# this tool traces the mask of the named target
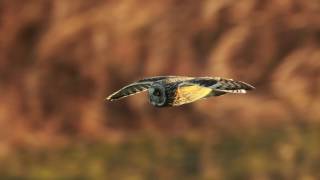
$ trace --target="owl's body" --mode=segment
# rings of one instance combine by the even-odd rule
[[[118,91],[109,96],[106,100],[117,100],[144,91],[148,91],[150,103],[154,106],[159,107],[177,106],[193,102],[201,99],[205,99],[209,97],[215,96],[219,96],[228,93],[246,93],[246,91],[254,89],[254,87],[246,83],[239,81],[235,81],[231,79],[225,79],[218,77],[196,77],[174,76],[157,76],[159,77],[154,77],[143,79],[124,87]]]

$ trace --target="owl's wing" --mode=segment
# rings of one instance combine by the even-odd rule
[[[203,98],[209,95],[212,91],[212,89],[207,87],[201,86],[198,84],[196,84],[188,82],[184,82],[179,85],[176,92],[174,100],[173,105],[176,106],[184,104],[193,102]]]
[[[152,82],[147,81],[145,82],[136,82],[128,85],[115,92],[106,98],[106,100],[110,100],[111,101],[116,100],[129,96],[145,91],[151,86]]]
[[[214,78],[208,77],[204,77],[206,78],[200,78],[192,80],[190,81],[201,86],[205,87],[210,88],[213,90],[209,96],[219,96],[228,93],[246,93],[247,91],[255,89],[253,86],[247,83],[240,81],[236,81],[231,79],[227,79],[218,77],[212,77]]]

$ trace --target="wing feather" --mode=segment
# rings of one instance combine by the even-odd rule
[[[255,89],[253,86],[247,83],[240,81],[236,81],[232,79],[227,79],[219,77],[203,77],[199,78],[196,78],[188,81],[195,84],[212,89],[212,92],[206,97],[215,96],[220,96],[229,93],[236,93],[234,94],[241,93],[245,93],[248,91]]]
[[[151,82],[137,82],[128,85],[115,92],[106,98],[106,100],[114,101],[115,100],[121,99],[125,97],[129,96],[142,92],[146,91],[151,85]]]
[[[246,93],[248,91],[255,89],[253,86],[247,83],[241,81],[237,81],[230,79],[225,79],[221,78],[216,85],[212,86],[212,88],[216,91],[228,93]]]
[[[211,77],[213,78],[207,77],[203,77],[205,78],[200,78],[192,80],[190,80],[196,84],[200,84],[198,85],[206,87],[213,89],[211,96],[212,95],[217,96],[222,95],[228,93],[246,93],[247,91],[255,89],[253,86],[247,83],[240,81],[236,81],[232,79],[228,79],[217,77]]]

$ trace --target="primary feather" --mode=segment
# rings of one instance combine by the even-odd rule
[[[151,85],[151,83],[149,82],[137,82],[126,86],[117,91],[106,98],[108,100],[112,100],[110,101],[121,99],[125,97],[133,95],[147,90]]]

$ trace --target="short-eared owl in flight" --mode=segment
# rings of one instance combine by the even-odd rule
[[[251,85],[241,81],[237,81],[230,79],[226,79],[218,77],[195,77],[173,76],[157,76],[159,77],[154,77],[143,79],[128,85],[119,90],[112,94],[108,97],[106,99],[111,101],[116,100],[132,95],[145,91],[148,91],[149,99],[150,103],[154,106],[159,107],[173,106],[177,106],[193,102],[201,99],[205,99],[214,96],[218,96],[223,95],[229,93],[245,93],[249,90],[253,90],[255,88]]]

